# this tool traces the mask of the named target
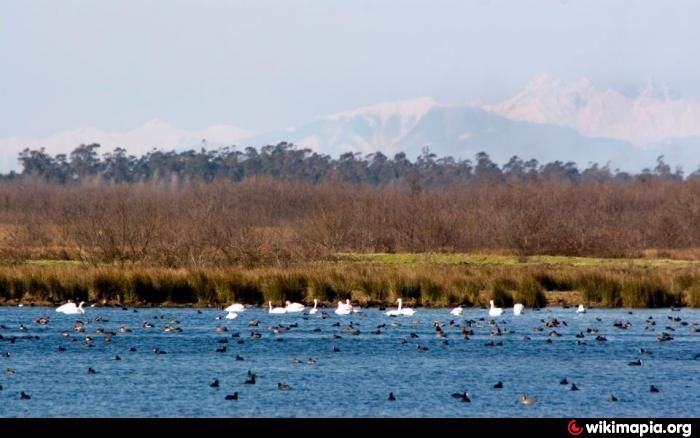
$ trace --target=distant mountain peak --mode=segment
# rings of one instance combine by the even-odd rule
[[[696,136],[700,135],[700,102],[688,99],[676,99],[672,98],[665,84],[657,85],[650,79],[645,87],[635,96],[629,97],[609,88],[605,90],[598,89],[586,78],[567,83],[543,75],[535,78],[513,97],[485,108],[490,111],[512,119],[570,127],[587,136],[596,137],[605,137],[628,141],[638,145],[655,143],[667,138]]]
[[[319,117],[319,119],[332,120],[362,116],[369,117],[375,117],[382,121],[386,121],[389,117],[397,117],[418,119],[424,116],[426,113],[439,104],[431,97],[424,96],[418,98],[405,100],[380,102],[369,106],[360,107],[353,110]]]

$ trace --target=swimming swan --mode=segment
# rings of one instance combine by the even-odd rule
[[[352,313],[352,306],[342,302],[343,301],[339,301],[338,306],[335,311],[336,315],[348,315]]]
[[[518,316],[522,314],[524,309],[524,305],[520,303],[518,303],[514,305],[513,311],[514,315]]]
[[[231,305],[224,309],[224,311],[231,313],[232,312],[242,312],[246,310],[243,304],[235,303]]]
[[[396,310],[387,311],[385,314],[388,316],[412,316],[415,314],[415,310],[411,308],[403,308],[402,305],[402,300],[403,299],[399,298],[397,299],[398,307]]]
[[[461,316],[463,312],[463,308],[460,306],[453,308],[450,314],[456,316]]]
[[[286,301],[286,306],[285,308],[287,313],[295,313],[304,311],[305,307],[305,306],[299,303],[291,303],[290,301]]]
[[[493,300],[490,300],[489,316],[495,317],[497,316],[501,316],[503,313],[503,308],[497,307],[495,307],[494,302]]]
[[[272,302],[270,300],[269,305],[269,309],[268,313],[271,314],[286,314],[287,312],[286,308],[281,307],[277,307],[273,308],[272,306]]]
[[[85,314],[83,307],[85,302],[81,301],[78,307],[72,302],[67,303],[60,306],[56,309],[57,312],[62,313],[68,315],[81,314]]]
[[[310,314],[314,314],[317,313],[318,310],[317,307],[318,300],[316,299],[314,299],[314,306],[309,312]]]
[[[586,311],[585,307],[581,304],[580,303],[576,311],[577,314],[584,313],[586,313]]]

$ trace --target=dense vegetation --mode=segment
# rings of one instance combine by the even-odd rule
[[[127,184],[88,183],[59,185],[23,180],[0,183],[0,258],[16,263],[31,259],[79,260],[89,264],[110,263],[192,268],[239,265],[251,266],[262,265],[286,266],[317,260],[332,259],[336,253],[452,252],[566,255],[570,256],[639,257],[650,249],[692,259],[700,245],[700,180],[576,183],[557,181],[516,181],[500,184],[455,184],[443,187],[377,186],[291,181],[257,177],[239,182],[224,180],[191,183],[174,187],[162,181]]]
[[[180,152],[155,150],[139,157],[128,155],[126,150],[119,148],[99,156],[99,144],[81,145],[69,154],[50,155],[43,150],[24,150],[19,157],[22,167],[21,175],[32,175],[50,182],[63,184],[83,180],[94,180],[130,183],[165,179],[179,181],[210,181],[222,178],[238,181],[257,176],[295,179],[313,182],[326,181],[338,181],[356,184],[385,185],[395,183],[405,183],[423,186],[445,185],[483,181],[535,180],[585,182],[596,181],[631,181],[650,178],[670,180],[683,180],[683,172],[680,168],[673,170],[660,156],[652,169],[643,169],[638,175],[611,169],[608,165],[590,164],[586,169],[579,169],[575,163],[558,161],[541,164],[533,159],[525,160],[515,156],[501,166],[493,162],[485,152],[478,153],[474,160],[458,160],[451,157],[437,157],[427,149],[413,162],[402,152],[391,158],[379,152],[364,156],[347,152],[336,159],[304,149],[299,149],[287,142],[263,147],[259,150],[249,147],[242,151],[232,148]],[[700,177],[700,171],[696,171],[688,177]],[[17,178],[16,173],[5,178]]]
[[[251,303],[319,298],[328,303],[346,296],[365,303],[387,303],[399,296],[420,305],[484,304],[490,297],[506,306],[514,300],[533,306],[543,306],[546,300],[582,301],[612,306],[700,305],[700,276],[694,263],[681,268],[621,265],[553,267],[546,262],[533,266],[522,261],[534,255],[550,255],[625,258],[644,257],[698,259],[700,244],[700,177],[674,172],[659,158],[655,168],[633,175],[594,165],[580,171],[573,163],[539,163],[515,158],[499,167],[482,152],[474,162],[435,157],[426,152],[413,163],[400,153],[391,159],[377,153],[363,158],[349,153],[336,160],[285,144],[261,149],[175,152],[153,152],[140,157],[127,156],[122,149],[98,157],[96,145],[80,146],[69,157],[28,150],[21,154],[23,173],[6,175],[0,183],[0,266],[0,299],[50,302],[79,297],[125,303],[186,303],[215,304],[237,299]],[[437,264],[414,265],[372,260],[375,253],[412,254],[512,254],[517,262],[511,265]],[[361,263],[347,264],[348,257],[364,257]]]

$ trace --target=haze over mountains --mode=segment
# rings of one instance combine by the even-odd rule
[[[293,129],[251,134],[244,129],[227,125],[214,125],[202,130],[182,130],[157,119],[129,132],[104,132],[94,128],[83,128],[59,133],[44,139],[16,138],[0,139],[3,171],[17,168],[17,153],[26,147],[34,149],[45,146],[49,153],[67,153],[80,143],[101,143],[104,151],[122,146],[132,153],[142,153],[152,149],[179,149],[236,145],[241,148],[288,141],[333,156],[346,152],[370,153],[380,151],[387,155],[405,151],[412,160],[427,146],[436,155],[467,159],[484,150],[497,162],[506,162],[513,154],[525,159],[535,158],[542,162],[560,160],[586,165],[590,162],[607,163],[625,170],[636,170],[653,165],[657,156],[665,155],[665,161],[691,172],[700,165],[700,101],[671,97],[664,88],[650,85],[632,97],[611,89],[600,90],[585,79],[566,83],[543,76],[533,80],[510,99],[487,105],[463,105],[439,103],[429,97],[393,102],[385,102],[341,113],[318,117]]]

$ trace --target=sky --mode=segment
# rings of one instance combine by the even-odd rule
[[[152,119],[164,120],[182,129],[198,129],[217,124],[235,125],[254,132],[291,127],[314,117],[383,101],[428,96],[449,103],[489,103],[510,96],[533,78],[544,73],[566,81],[586,77],[599,86],[632,92],[642,87],[650,77],[667,84],[675,95],[700,97],[700,57],[698,52],[700,1],[533,0],[131,0],[0,0],[0,136],[46,136],[63,130],[87,127],[118,131],[133,129]]]

